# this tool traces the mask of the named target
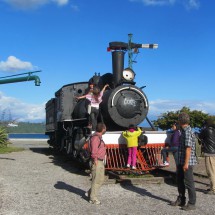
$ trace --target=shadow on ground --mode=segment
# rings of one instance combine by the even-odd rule
[[[168,199],[163,198],[155,195],[151,193],[145,189],[143,188],[137,187],[131,184],[127,184],[125,185],[121,184],[121,187],[125,189],[136,193],[143,196],[147,196],[154,199],[163,201],[164,202],[169,203],[172,202]]]
[[[50,161],[51,162],[55,165],[59,166],[69,172],[80,175],[87,175],[89,174],[84,171],[87,169],[86,166],[75,160],[71,157],[62,152],[56,152],[53,148],[41,147],[33,148],[29,148],[32,152],[37,153],[43,154],[49,157]]]

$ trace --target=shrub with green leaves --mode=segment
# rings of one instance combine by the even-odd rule
[[[0,126],[0,147],[6,147],[8,143],[8,137],[7,132],[5,128]]]

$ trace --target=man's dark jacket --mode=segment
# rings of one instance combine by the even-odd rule
[[[202,141],[203,149],[204,153],[211,154],[215,154],[215,128],[210,126],[202,130],[200,134],[199,133],[199,137]]]

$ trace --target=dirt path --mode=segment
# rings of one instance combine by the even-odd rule
[[[71,215],[75,214],[92,215],[96,214],[101,215],[118,214],[122,215],[135,214],[168,214],[186,214],[188,213],[169,205],[169,201],[174,200],[177,195],[176,187],[169,184],[149,184],[125,186],[118,184],[113,184],[103,185],[99,196],[102,203],[100,206],[91,205],[83,195],[90,185],[89,177],[80,169],[65,158],[61,156],[54,156],[44,141],[20,141],[13,144],[26,148],[26,151],[0,155],[0,215]],[[207,215],[214,214],[215,208],[214,204],[215,196],[209,196],[204,194],[201,190],[197,190],[197,210],[193,212],[189,212],[189,214],[202,214]]]

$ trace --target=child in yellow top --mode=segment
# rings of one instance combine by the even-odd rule
[[[135,126],[131,124],[130,126],[129,124],[128,130],[127,130],[122,133],[124,138],[125,138],[127,142],[128,152],[128,157],[127,166],[129,169],[132,165],[132,169],[136,169],[136,158],[138,143],[138,136],[140,136],[142,132],[143,131],[139,128],[135,129]]]

